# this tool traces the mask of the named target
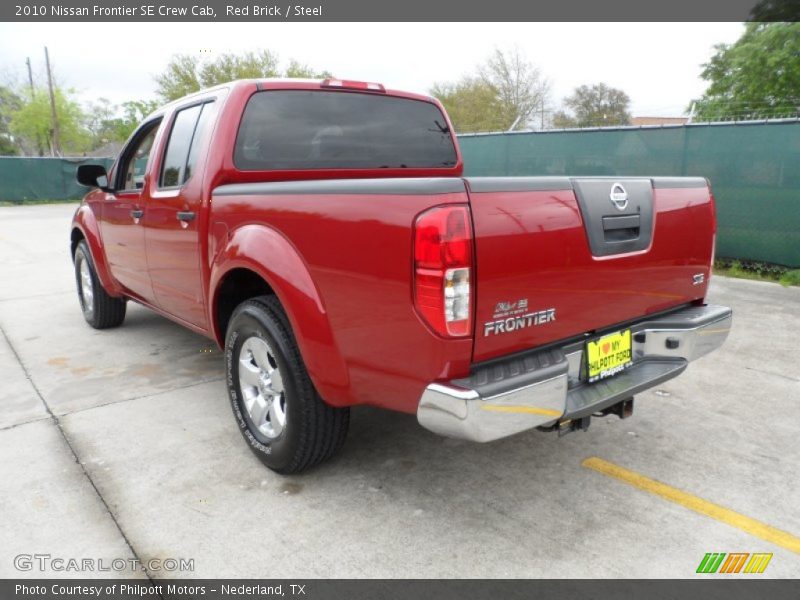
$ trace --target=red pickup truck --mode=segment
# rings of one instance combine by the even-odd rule
[[[267,466],[281,473],[299,472],[333,455],[344,443],[351,406],[367,404],[418,415],[419,424],[439,434],[486,442],[534,428],[562,433],[587,428],[592,416],[631,414],[633,395],[682,373],[688,363],[721,345],[731,326],[731,309],[704,303],[711,271],[716,224],[713,198],[706,179],[663,177],[462,177],[462,157],[448,117],[436,99],[354,81],[247,80],[234,82],[183,98],[153,113],[135,132],[108,173],[100,166],[80,166],[77,181],[92,188],[75,213],[70,238],[79,298],[85,319],[96,329],[121,325],[130,299],[216,341],[224,350],[227,385],[235,419],[249,446]]]

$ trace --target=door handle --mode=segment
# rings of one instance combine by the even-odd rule
[[[142,217],[144,211],[141,209],[134,209],[130,211],[131,218],[138,219]]]
[[[191,211],[178,211],[176,214],[176,218],[181,221],[187,222],[192,221],[195,217],[195,212]]]

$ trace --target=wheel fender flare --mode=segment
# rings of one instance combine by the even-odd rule
[[[242,268],[252,271],[264,280],[275,293],[285,310],[309,375],[318,391],[328,404],[342,406],[349,404],[346,393],[349,386],[348,370],[337,343],[321,296],[303,259],[293,245],[278,231],[265,225],[250,224],[242,226],[230,232],[223,248],[218,252],[211,265],[210,282],[211,297],[210,310],[210,321],[213,325],[213,333],[220,346],[224,348],[225,332],[220,330],[216,319],[219,291],[227,273],[233,270]]]
[[[102,244],[98,223],[95,214],[88,205],[83,204],[77,209],[72,222],[72,231],[78,230],[87,243],[95,270],[102,286],[110,296],[119,297],[123,295],[122,288],[111,274]]]

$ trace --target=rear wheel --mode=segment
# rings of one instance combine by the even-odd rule
[[[119,326],[124,320],[126,312],[126,301],[122,298],[115,298],[109,295],[103,287],[97,275],[86,240],[81,240],[77,246],[74,257],[74,265],[77,288],[80,305],[85,319],[93,328],[102,329]]]
[[[325,404],[314,387],[304,365],[287,317],[276,297],[264,296],[243,302],[233,313],[228,328],[225,347],[227,384],[234,416],[242,434],[251,449],[266,466],[281,474],[298,473],[328,459],[340,449],[344,442],[349,422],[349,408],[333,408]]]

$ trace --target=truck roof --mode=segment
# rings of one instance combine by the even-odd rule
[[[218,90],[254,85],[259,89],[292,89],[317,90],[372,93],[378,93],[396,97],[401,97],[423,101],[438,103],[432,96],[392,89],[388,89],[379,83],[368,82],[335,78],[321,79],[299,78],[256,78],[254,79],[239,79],[202,89],[167,103],[157,109],[147,117],[148,119],[179,104],[183,104],[188,100]],[[327,82],[340,82],[346,85],[334,85]],[[368,86],[378,86],[378,89],[367,87]]]

